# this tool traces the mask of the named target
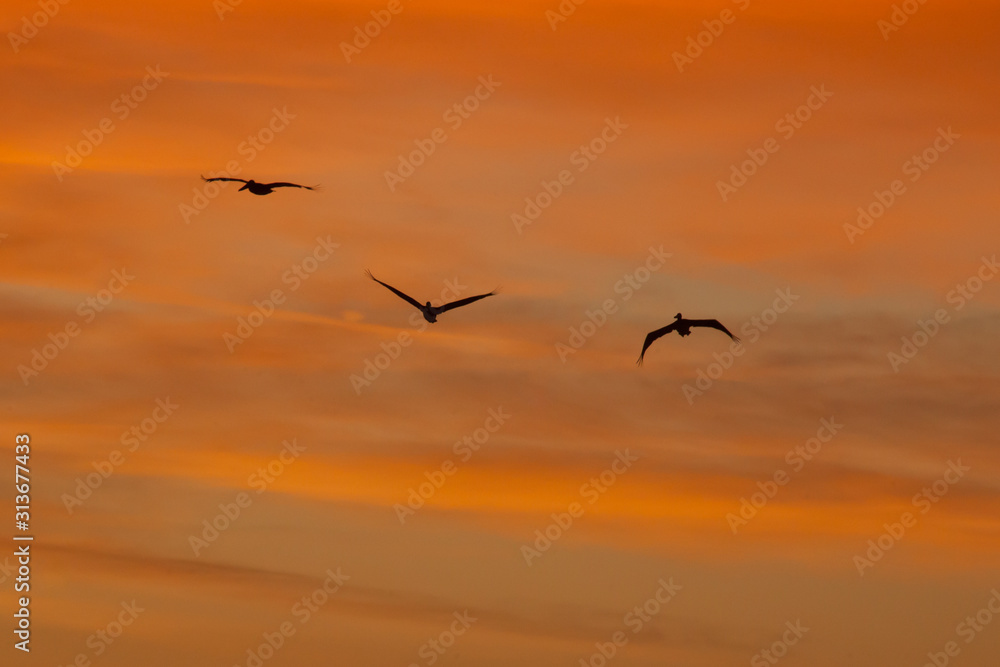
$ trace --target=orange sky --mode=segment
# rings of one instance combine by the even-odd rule
[[[346,61],[343,45],[390,2],[68,2],[34,31],[38,3],[14,0],[0,10],[6,41],[0,151],[4,444],[12,459],[15,433],[32,437],[32,650],[29,657],[5,645],[3,664],[178,665],[242,665],[283,622],[294,630],[264,665],[580,665],[619,631],[627,638],[608,665],[754,665],[796,620],[810,629],[780,662],[811,667],[920,665],[955,640],[962,667],[991,667],[1000,653],[1000,624],[987,625],[968,642],[957,627],[1000,587],[1000,459],[996,447],[1000,281],[995,274],[1000,95],[995,2],[926,3],[892,32],[892,2],[586,2],[551,28],[559,2],[469,3],[400,0],[387,26]],[[722,370],[729,341],[712,331],[661,339],[633,366],[644,336],[678,313],[717,318],[744,338],[743,353]],[[426,326],[409,306],[363,276],[365,269],[423,301],[502,291]],[[233,168],[244,178],[323,185],[322,191],[280,190],[266,197],[206,188],[198,176]],[[909,511],[916,523],[861,575],[856,559]],[[682,588],[636,632],[627,614],[653,598],[663,579]],[[385,176],[440,128],[433,152],[391,189]],[[109,645],[91,638],[133,601],[144,611]],[[277,289],[281,302],[240,344],[228,337]],[[328,570],[350,578],[306,619],[297,603],[330,582]],[[218,537],[197,546],[205,526],[240,498],[245,507]],[[894,187],[893,203],[861,234],[844,229]],[[440,653],[431,646],[465,612],[478,619]],[[13,548],[0,553],[3,614],[17,605],[6,566]],[[743,526],[732,518],[762,487],[773,495]],[[562,175],[561,193],[535,217],[527,205]],[[111,459],[119,462],[85,499],[77,490]],[[571,333],[595,318],[603,323],[576,349]],[[551,546],[526,558],[546,528],[560,535]],[[891,360],[914,335],[921,346],[910,361]],[[401,510],[422,483],[428,497],[420,508]],[[579,514],[565,531],[549,524],[569,511]],[[472,111],[448,112],[480,91]],[[780,292],[791,294],[791,307],[772,310]],[[933,337],[916,333],[942,312]],[[286,440],[303,450],[279,463]],[[754,155],[745,182],[729,180]],[[821,420],[842,424],[831,439]]]

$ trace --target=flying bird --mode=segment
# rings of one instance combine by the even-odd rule
[[[677,313],[674,322],[667,326],[651,332],[646,337],[641,352],[637,361],[638,366],[642,365],[644,354],[653,342],[665,335],[676,331],[682,337],[690,335],[692,327],[710,327],[721,331],[726,334],[734,341],[739,343],[740,339],[732,334],[728,329],[717,320],[713,319],[698,320],[684,319],[680,313]]]
[[[421,311],[425,320],[431,323],[436,323],[438,315],[445,312],[459,307],[464,306],[479,300],[496,294],[498,290],[494,290],[489,293],[470,297],[441,305],[436,307],[431,305],[429,301],[426,304],[422,305],[416,300],[397,289],[381,281],[374,277],[370,270],[366,270],[366,275],[376,282],[382,285]]]
[[[259,183],[251,179],[249,180],[223,177],[209,178],[201,177],[205,182],[222,181],[228,181],[241,182],[246,184],[238,190],[249,190],[252,194],[264,196],[271,193],[275,188],[286,187],[290,187],[301,188],[311,190],[316,190],[319,186],[306,186],[287,182]]]

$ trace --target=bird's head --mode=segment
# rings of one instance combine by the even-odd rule
[[[432,307],[430,300],[425,303],[425,307],[429,309]]]
[[[238,190],[240,191],[245,190],[255,183],[254,179],[250,179],[247,183]]]
[[[675,319],[680,320],[678,319],[682,319],[682,315],[681,313],[677,313],[675,316]]]

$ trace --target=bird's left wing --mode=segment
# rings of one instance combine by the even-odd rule
[[[641,366],[643,361],[645,351],[648,349],[651,344],[661,337],[672,332],[676,329],[677,323],[676,321],[660,329],[650,332],[646,337],[641,352],[637,361],[637,366]]]
[[[220,177],[208,178],[201,176],[202,180],[207,182],[220,181],[229,181],[247,183],[247,181],[243,179],[236,178]]]
[[[710,327],[721,331],[728,335],[733,340],[738,343],[741,342],[739,338],[733,334],[723,325],[718,320],[713,319],[709,320],[691,320],[689,324],[693,327]]]
[[[382,285],[418,309],[423,309],[422,305],[410,296],[383,282],[374,277],[370,270],[366,270],[366,275],[376,282]]]

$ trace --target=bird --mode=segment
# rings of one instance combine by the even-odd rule
[[[653,342],[665,335],[676,331],[680,336],[684,337],[690,335],[692,327],[708,327],[720,330],[726,334],[737,343],[741,342],[739,338],[734,335],[723,325],[717,319],[706,319],[702,320],[684,319],[681,313],[676,313],[674,322],[667,326],[651,332],[646,337],[636,365],[641,367],[643,360],[644,354]]]
[[[382,285],[421,311],[425,320],[431,323],[436,323],[438,315],[445,312],[474,302],[487,297],[495,295],[498,291],[497,289],[485,294],[478,295],[458,300],[435,307],[429,301],[422,305],[416,300],[390,285],[381,281],[374,277],[370,270],[366,270],[366,275],[374,281]]]
[[[248,190],[253,194],[263,196],[271,193],[275,188],[286,187],[291,187],[302,188],[310,190],[315,190],[320,186],[306,186],[288,182],[258,183],[252,179],[248,180],[243,179],[223,177],[209,178],[201,177],[205,182],[222,181],[228,181],[241,182],[246,184],[238,190]]]

